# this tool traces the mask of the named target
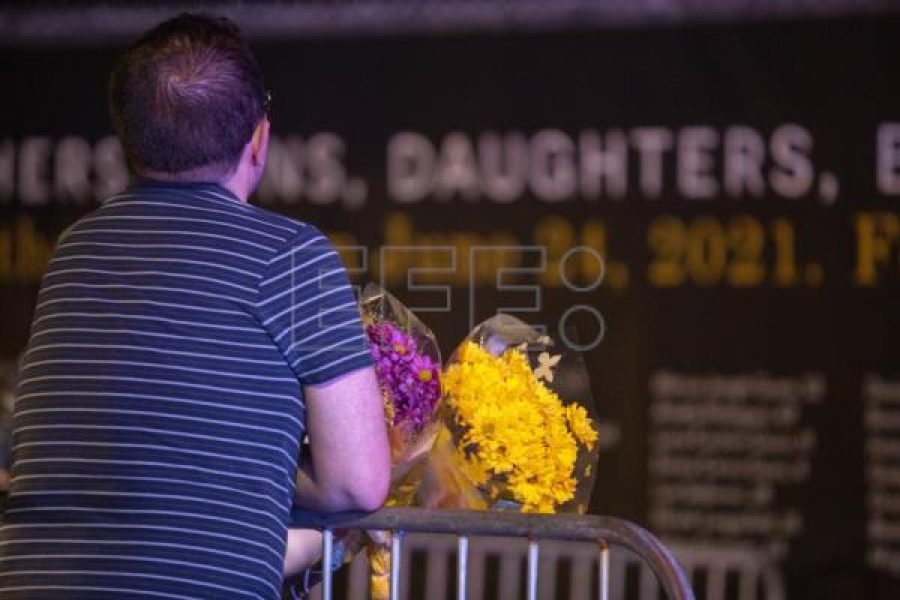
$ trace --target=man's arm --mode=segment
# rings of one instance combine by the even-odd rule
[[[307,568],[321,559],[322,543],[322,534],[316,530],[296,529],[290,529],[288,533],[283,571],[285,577],[293,577],[303,572]]]
[[[302,462],[297,475],[297,505],[311,509],[332,512],[350,510],[376,511],[385,501],[390,481],[390,453],[386,430],[383,404],[373,367],[366,367],[351,372],[325,383],[305,386],[304,391],[306,403],[310,456]]]
[[[328,240],[316,227],[305,225],[273,255],[259,281],[255,316],[268,332],[302,385],[306,408],[306,429],[310,443],[310,455],[297,474],[297,505],[330,512],[353,509],[375,510],[384,502],[389,482],[389,453],[382,401],[372,365],[373,361],[355,295],[340,257]]]

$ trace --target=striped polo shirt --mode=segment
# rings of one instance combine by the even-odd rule
[[[299,448],[305,429],[303,385],[321,383],[371,363],[355,298],[338,255],[317,228],[255,208],[215,184],[166,184],[144,181],[108,201],[74,225],[60,241],[41,286],[18,386],[13,422],[13,478],[4,522],[0,528],[0,598],[276,598],[280,596],[283,558]]]

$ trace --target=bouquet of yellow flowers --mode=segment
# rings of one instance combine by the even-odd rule
[[[594,481],[594,473],[597,456],[597,420],[590,399],[590,387],[584,363],[577,352],[566,350],[528,325],[508,315],[498,315],[479,325],[457,349],[443,373],[444,406],[441,411],[443,426],[434,445],[418,492],[420,504],[428,507],[489,508],[548,513],[586,511]]]

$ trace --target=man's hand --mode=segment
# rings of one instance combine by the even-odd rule
[[[322,547],[322,534],[316,530],[296,529],[290,529],[288,533],[284,566],[284,574],[285,578],[295,576],[321,559]]]
[[[329,382],[304,387],[307,413],[307,427],[310,450],[309,460],[302,461],[297,477],[297,505],[310,509],[333,512],[352,510],[374,511],[381,507],[387,495],[390,478],[390,453],[386,430],[383,403],[374,369],[364,368],[349,373]]]

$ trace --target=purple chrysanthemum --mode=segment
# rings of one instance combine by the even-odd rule
[[[433,414],[441,393],[439,378],[439,366],[431,356],[421,352],[416,339],[390,322],[381,322],[368,326],[367,331],[376,365],[379,381],[393,408],[393,425],[410,427],[413,431],[418,431],[426,424]]]

